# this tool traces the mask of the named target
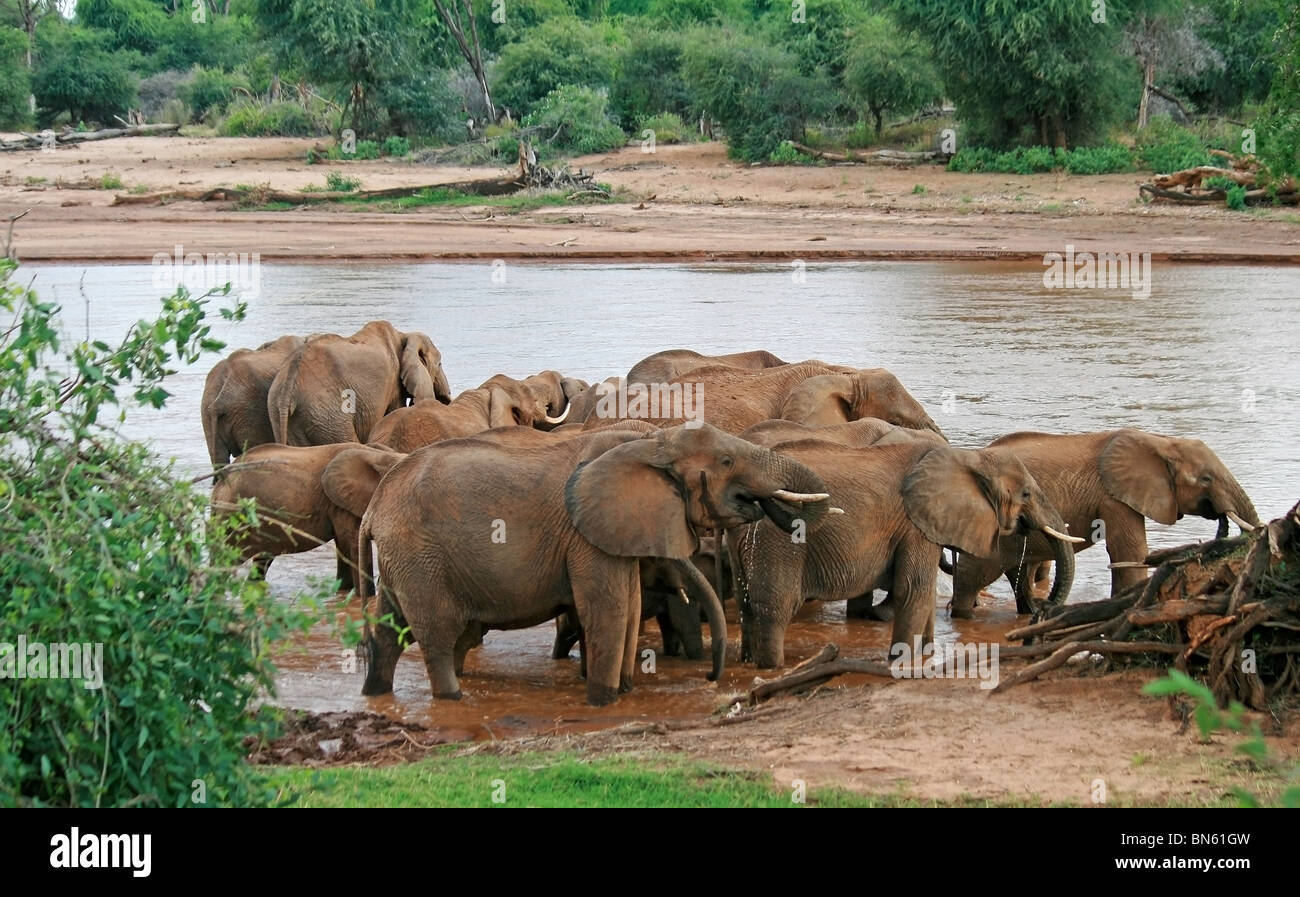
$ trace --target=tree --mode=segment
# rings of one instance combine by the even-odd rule
[[[927,48],[915,35],[904,33],[885,15],[872,15],[855,29],[846,55],[843,82],[850,95],[866,104],[874,120],[875,133],[879,136],[883,123],[883,114],[886,110],[907,113],[940,100],[942,91]]]
[[[30,116],[31,79],[24,60],[28,44],[26,36],[18,29],[0,26],[0,128],[13,129],[25,127]]]
[[[793,55],[758,35],[724,27],[700,28],[689,37],[683,59],[683,73],[693,88],[696,111],[706,112],[725,128],[729,154],[748,161],[766,160],[784,140],[803,140],[806,123],[828,112],[836,92],[827,78],[801,75]]]
[[[1111,0],[1104,4],[1073,0],[1002,0],[996,3],[953,2],[949,0],[887,0],[899,24],[925,38],[934,48],[935,61],[947,92],[973,133],[988,143],[1004,145],[1028,141],[1064,147],[1082,141],[1119,116],[1126,104],[1124,85],[1132,62],[1122,49],[1123,28],[1135,7],[1145,7],[1145,0]]]
[[[137,79],[132,70],[142,67],[142,57],[137,52],[115,49],[113,36],[99,30],[49,21],[38,32],[38,57],[31,84],[38,106],[38,120],[46,124],[66,112],[72,122],[112,123],[115,116],[124,116],[135,103]]]
[[[1281,22],[1274,37],[1273,46],[1274,80],[1265,108],[1265,113],[1258,123],[1258,152],[1271,181],[1300,180],[1300,6],[1286,0],[1274,0]]]
[[[1202,22],[1202,11],[1183,2],[1168,2],[1142,11],[1131,20],[1125,30],[1126,39],[1140,63],[1142,72],[1142,89],[1137,122],[1139,128],[1146,127],[1151,94],[1157,93],[1172,97],[1158,88],[1155,81],[1157,68],[1171,76],[1193,76],[1207,69],[1223,69],[1223,57],[1201,38],[1196,28]],[[1174,100],[1181,109],[1181,101]]]
[[[480,39],[471,0],[432,0],[443,22],[454,39],[463,57],[473,73],[482,91],[483,99],[490,119],[496,121],[496,112],[486,74],[483,49]],[[466,24],[470,32],[466,36]]]
[[[562,86],[607,87],[612,81],[619,33],[605,25],[590,25],[571,16],[548,21],[523,33],[519,39],[503,48],[494,69],[498,99],[515,110],[527,110],[550,91]]]

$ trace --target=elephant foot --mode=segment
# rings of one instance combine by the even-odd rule
[[[622,678],[621,676],[618,693],[622,694],[631,692],[634,686],[632,680],[629,678]]]
[[[587,689],[587,701],[588,705],[597,707],[610,705],[616,701],[618,696],[617,689],[607,686],[589,683]]]
[[[377,696],[391,693],[393,690],[393,685],[391,681],[386,681],[376,678],[368,678],[363,685],[362,692],[362,696]]]
[[[458,701],[462,699],[462,691],[458,689],[454,692],[450,692],[438,693],[434,695],[435,699]]]
[[[951,603],[948,605],[951,619],[972,619],[975,617],[974,610],[974,604],[959,606]]]

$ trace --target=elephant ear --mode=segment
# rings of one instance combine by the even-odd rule
[[[431,343],[425,335],[418,333],[407,333],[403,338],[400,366],[400,380],[405,391],[416,401],[436,396],[435,387],[426,357],[431,349]]]
[[[996,553],[999,528],[997,513],[987,496],[980,477],[960,451],[936,447],[925,453],[904,479],[902,492],[907,515],[928,540],[942,546],[951,546],[978,557],[990,557]]]
[[[521,417],[519,405],[506,390],[499,387],[494,387],[489,390],[489,427],[493,428],[514,426],[520,424]]]
[[[688,559],[697,549],[698,541],[687,521],[687,507],[677,484],[658,461],[662,450],[658,438],[633,438],[578,466],[566,485],[566,505],[575,527],[584,538],[605,553],[616,556]]]
[[[854,393],[854,386],[850,377],[843,374],[827,374],[809,377],[788,393],[779,415],[783,419],[804,423],[810,426],[823,426],[847,422],[852,419],[850,415]]]
[[[385,473],[406,455],[379,446],[370,445],[341,451],[325,468],[321,477],[321,487],[331,502],[359,518],[363,516],[380,481]]]
[[[1146,517],[1166,525],[1176,522],[1178,513],[1173,470],[1165,448],[1165,438],[1136,430],[1124,429],[1114,436],[1101,452],[1098,463],[1103,486],[1107,494]]]

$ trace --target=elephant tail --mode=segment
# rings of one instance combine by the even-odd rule
[[[285,401],[277,402],[271,418],[273,432],[276,443],[288,445],[289,441],[288,434],[289,418],[293,410],[289,402]]]
[[[358,548],[356,576],[356,592],[358,596],[363,619],[363,636],[362,649],[357,653],[364,666],[374,654],[375,642],[371,627],[371,618],[368,608],[369,600],[375,593],[373,575],[371,520],[368,510],[363,517],[358,532]]]

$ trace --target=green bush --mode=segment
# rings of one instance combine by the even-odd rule
[[[1226,189],[1226,194],[1225,199],[1227,208],[1234,210],[1242,210],[1245,208],[1246,190],[1244,186],[1234,184]]]
[[[410,142],[404,137],[394,135],[389,137],[384,140],[381,146],[382,155],[394,157],[403,157],[407,155],[411,152]]]
[[[25,63],[27,44],[26,36],[18,29],[0,25],[0,129],[20,129],[30,126],[30,116],[28,108],[28,98],[31,88],[31,79]]]
[[[326,174],[326,187],[329,191],[338,192],[353,192],[359,189],[361,185],[361,181],[356,178],[343,175],[341,172],[331,171]]]
[[[554,148],[581,154],[603,152],[626,144],[626,136],[609,115],[606,95],[592,88],[566,84],[548,93],[525,119],[525,126],[540,127],[545,134],[557,134],[551,142]]]
[[[115,50],[103,33],[86,28],[57,24],[38,30],[38,60],[32,78],[32,90],[38,105],[38,120],[45,125],[66,113],[72,122],[85,121],[114,123],[114,115],[124,116],[136,103],[137,78],[132,72],[142,64],[139,54],[128,50]]]
[[[653,132],[656,144],[672,144],[695,141],[697,135],[695,130],[683,121],[681,117],[675,113],[669,112],[662,112],[656,115],[649,116],[641,120],[634,134],[635,138],[642,139],[643,131],[648,130]]]
[[[244,763],[245,739],[266,734],[273,714],[251,715],[252,705],[274,685],[270,646],[308,622],[304,612],[272,599],[265,583],[237,575],[238,555],[227,540],[235,527],[249,525],[251,514],[241,510],[220,521],[209,519],[207,498],[141,443],[121,438],[116,430],[128,404],[161,408],[169,395],[162,385],[175,368],[223,345],[209,336],[204,297],[192,298],[183,287],[164,300],[157,320],[137,322],[118,346],[98,341],[64,345],[58,307],[15,283],[15,262],[0,260],[0,310],[15,323],[0,339],[0,593],[0,629],[9,645],[26,640],[27,678],[16,678],[17,649],[0,650],[0,728],[0,806],[126,806],[259,805],[276,799]],[[62,678],[34,677],[34,647],[75,645],[98,663],[61,665]],[[221,314],[238,319],[245,309],[239,304]]]
[[[777,148],[773,150],[769,156],[769,161],[778,164],[812,164],[814,160],[795,148],[792,141],[786,140],[780,143]]]
[[[225,136],[321,136],[329,132],[328,123],[298,103],[291,101],[262,102],[258,100],[240,99],[230,105],[224,118],[217,127],[219,133]]]
[[[573,16],[562,16],[528,29],[516,40],[502,49],[494,70],[495,98],[498,104],[519,111],[531,111],[540,100],[556,89],[566,85],[596,88],[609,85],[614,71],[616,34],[604,25],[591,25]]]
[[[610,105],[620,124],[626,127],[639,122],[641,127],[648,127],[642,120],[657,113],[675,113],[685,118],[690,117],[692,111],[690,87],[686,82],[682,72],[683,34],[677,31],[647,27],[637,27],[629,32],[628,41],[620,50],[615,60],[615,74],[610,86]]]
[[[195,116],[201,119],[210,112],[220,114],[234,100],[236,89],[249,90],[250,86],[247,79],[242,75],[229,73],[216,69],[206,69],[196,66],[190,78],[178,87],[177,94],[190,108]]]
[[[1140,167],[1158,173],[1167,173],[1201,165],[1212,165],[1212,158],[1200,138],[1193,132],[1163,116],[1152,119],[1139,133],[1136,142],[1135,154]]]
[[[1018,147],[1001,153],[987,147],[967,147],[958,151],[949,161],[948,170],[960,172],[986,172],[1024,174],[1048,172],[1060,167],[1072,174],[1086,175],[1126,171],[1132,167],[1132,157],[1127,149],[1115,143],[1098,147],[1078,147],[1072,150],[1040,146]]]

